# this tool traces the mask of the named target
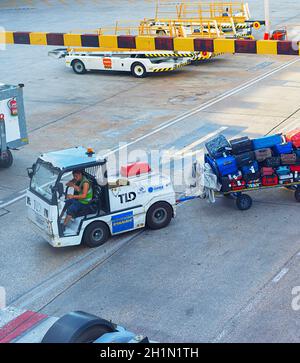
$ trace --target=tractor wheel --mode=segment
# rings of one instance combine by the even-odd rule
[[[171,220],[173,215],[173,211],[171,206],[168,203],[164,202],[157,202],[149,208],[146,218],[146,223],[149,228],[155,230],[160,229],[165,227],[169,224]]]
[[[99,247],[100,246],[104,244],[108,239],[110,235],[110,232],[108,227],[105,223],[100,221],[96,221],[87,226],[84,232],[83,239],[83,244],[91,248]]]

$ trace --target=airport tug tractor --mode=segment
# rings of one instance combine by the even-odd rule
[[[110,236],[146,227],[156,230],[166,227],[175,216],[176,210],[176,197],[170,178],[151,170],[149,164],[141,162],[132,163],[121,167],[120,174],[112,177],[107,177],[107,160],[97,158],[93,150],[80,147],[42,154],[28,171],[30,179],[30,186],[27,192],[26,203],[28,210],[28,217],[37,231],[54,247],[63,247],[83,244],[89,247],[97,247],[105,243]],[[79,214],[64,226],[66,196],[74,193],[73,188],[68,187],[67,183],[73,179],[72,171],[80,170],[82,174],[89,182],[92,188],[92,198],[85,207],[84,214]]]

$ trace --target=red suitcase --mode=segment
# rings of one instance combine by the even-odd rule
[[[291,165],[290,168],[291,172],[300,172],[300,165]]]
[[[144,162],[134,162],[136,163],[129,164],[121,167],[121,176],[124,177],[131,177],[136,176],[142,174],[150,173],[151,171],[151,169],[148,163]]]
[[[289,132],[285,135],[286,141],[288,141],[292,142],[294,147],[299,148],[300,146],[300,128],[298,128]]]
[[[278,185],[279,182],[278,177],[277,175],[273,175],[269,176],[266,176],[262,177],[262,185],[265,186],[273,186]]]
[[[270,167],[265,167],[261,168],[261,175],[264,176],[270,176],[274,174],[274,169]]]
[[[231,183],[231,187],[233,191],[235,191],[242,190],[246,188],[246,182],[243,180],[240,180],[236,181],[232,181]]]

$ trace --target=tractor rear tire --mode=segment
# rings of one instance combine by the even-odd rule
[[[172,208],[169,203],[163,202],[157,202],[150,207],[147,213],[146,220],[147,227],[153,230],[161,229],[164,228],[169,225],[173,216],[173,212]]]

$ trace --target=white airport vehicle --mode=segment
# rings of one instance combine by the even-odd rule
[[[13,157],[11,150],[28,144],[28,141],[25,116],[23,100],[23,89],[24,85],[21,84],[17,86],[2,84],[0,84],[0,168],[7,168],[11,166],[13,162]]]
[[[93,52],[81,50],[79,51],[62,49],[59,49],[48,52],[49,56],[54,56],[58,58],[65,58],[66,67],[71,67],[76,74],[84,74],[88,71],[120,71],[129,72],[134,76],[138,78],[144,78],[148,73],[169,72],[190,64],[192,60],[188,57],[181,56],[183,57],[174,56],[174,52],[163,52],[162,56],[151,57],[151,53],[143,52]]]
[[[30,179],[30,186],[27,192],[26,204],[28,208],[28,217],[38,231],[52,246],[57,247],[71,246],[83,244],[92,247],[97,247],[106,242],[110,235],[115,235],[145,227],[152,229],[159,229],[167,226],[176,213],[176,197],[170,178],[151,170],[149,165],[145,163],[133,163],[121,168],[120,176],[107,177],[106,159],[97,159],[93,151],[80,147],[65,150],[52,152],[40,156],[34,165],[28,171]],[[64,228],[63,223],[65,207],[65,196],[72,193],[66,185],[73,178],[71,173],[75,170],[81,170],[83,175],[89,180],[93,191],[93,196],[86,209],[84,215],[79,215]]]

